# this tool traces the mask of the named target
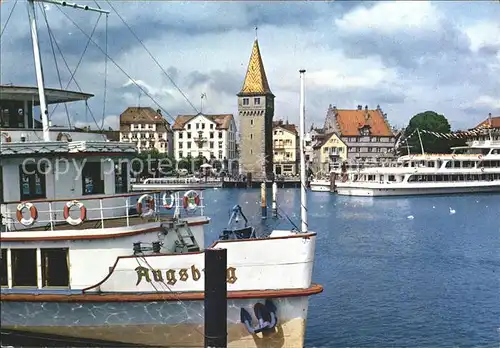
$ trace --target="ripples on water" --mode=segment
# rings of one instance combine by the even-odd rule
[[[308,192],[310,230],[318,232],[314,277],[314,281],[324,285],[324,292],[312,298],[310,304],[306,347],[500,347],[500,194],[451,196],[446,197],[370,198],[344,197],[318,192]],[[240,204],[244,212],[263,233],[273,228],[290,228],[288,221],[268,219],[263,225],[260,216],[259,190],[206,190],[207,213],[214,218],[207,232],[206,244],[211,243],[226,224],[232,204]],[[278,194],[279,207],[299,225],[300,193],[295,189],[281,189]],[[450,215],[450,206],[456,213]]]

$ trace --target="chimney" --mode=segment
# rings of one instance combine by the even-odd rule
[[[368,105],[365,105],[365,111],[368,111]]]
[[[381,110],[381,109],[380,105],[377,105],[377,110]]]
[[[157,109],[156,112],[161,116],[162,116],[161,109]]]
[[[362,110],[362,105],[358,105],[357,110]]]

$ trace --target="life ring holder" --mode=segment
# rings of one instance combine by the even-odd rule
[[[165,192],[162,197],[162,201],[163,207],[169,210],[173,208],[175,204],[175,198],[174,194],[170,193],[170,196],[168,192]],[[169,204],[168,199],[170,199],[170,203]]]
[[[193,211],[197,209],[197,208],[200,204],[200,197],[198,193],[194,190],[189,190],[184,194],[183,199],[183,206],[185,210],[189,211]]]
[[[1,132],[0,134],[0,138],[4,138],[6,143],[10,143],[12,140],[11,136],[6,132]]]
[[[136,206],[137,213],[142,217],[140,218],[148,218],[154,215],[155,213],[155,206],[154,197],[149,194],[143,194],[138,200]],[[146,200],[147,198],[147,203],[148,211],[145,213],[143,213],[143,201]]]
[[[18,222],[24,226],[30,226],[34,224],[38,217],[38,212],[36,208],[32,203],[28,202],[22,202],[17,206],[16,215]],[[30,218],[28,219],[24,218],[22,213],[24,209],[28,209],[30,212]]]
[[[81,224],[86,220],[87,216],[87,210],[83,203],[80,203],[82,202],[76,200],[72,200],[72,201],[67,202],[64,207],[63,216],[67,223],[73,226],[77,226]],[[70,214],[70,209],[75,206],[78,207],[80,211],[80,216],[76,219],[71,217]]]

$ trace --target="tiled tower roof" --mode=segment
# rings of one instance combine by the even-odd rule
[[[272,94],[267,79],[261,55],[257,39],[256,39],[253,46],[252,51],[249,62],[247,71],[243,85],[241,90],[238,96],[249,95],[257,95]]]

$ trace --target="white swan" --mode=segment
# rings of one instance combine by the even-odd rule
[[[454,214],[457,212],[455,210],[450,207],[449,206],[449,210],[450,214]]]

